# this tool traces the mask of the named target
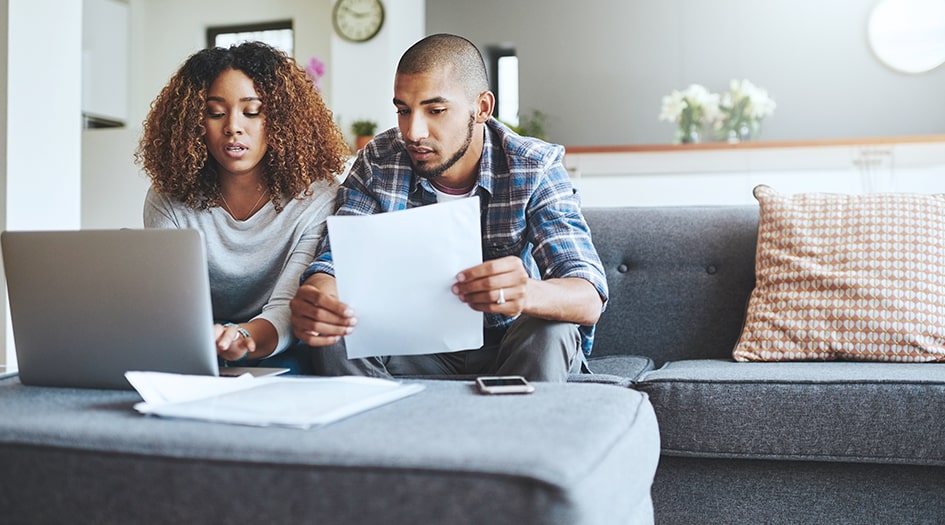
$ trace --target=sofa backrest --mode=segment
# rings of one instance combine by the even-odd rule
[[[658,366],[667,361],[697,358],[730,358],[742,326],[748,298],[754,285],[754,267],[758,220],[758,206],[652,207],[587,208],[583,211],[591,229],[593,240],[604,265],[610,293],[609,301],[597,327],[592,357],[625,354],[651,357]]]

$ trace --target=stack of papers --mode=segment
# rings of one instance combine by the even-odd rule
[[[187,375],[153,372],[130,371],[124,375],[145,401],[134,406],[141,414],[255,426],[278,426],[298,428],[308,428],[329,423],[394,401],[421,391],[424,387],[420,384],[407,384],[383,379],[360,377],[254,377],[248,374],[235,378]]]

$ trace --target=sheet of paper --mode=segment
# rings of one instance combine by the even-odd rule
[[[457,298],[451,291],[457,272],[482,263],[479,199],[474,197],[394,212],[363,216],[330,216],[327,220],[340,299],[355,310],[358,321],[353,333],[345,337],[348,358],[391,355],[415,355],[474,349],[482,346],[482,314],[473,310]]]
[[[423,390],[423,385],[362,377],[256,377],[245,375],[238,378],[199,376],[152,372],[129,371],[125,375],[145,401],[134,406],[139,413],[166,417],[255,426],[277,426],[304,428],[327,424],[408,396]]]
[[[183,402],[206,398],[227,393],[246,389],[252,386],[253,377],[247,374],[239,377],[220,377],[179,374],[158,372],[128,371],[124,376],[147,404],[155,406],[167,403]]]

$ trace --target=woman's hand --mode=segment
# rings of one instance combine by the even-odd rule
[[[242,360],[256,349],[256,343],[249,331],[239,325],[231,323],[214,325],[214,334],[216,342],[217,353],[223,359],[230,362]]]

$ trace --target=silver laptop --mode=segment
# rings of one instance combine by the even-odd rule
[[[204,240],[198,230],[127,230],[5,231],[0,236],[20,379],[23,384],[47,386],[131,389],[123,374],[130,370],[206,375],[234,375],[246,372],[261,375],[280,373],[288,369],[219,368],[213,336],[213,320]]]

